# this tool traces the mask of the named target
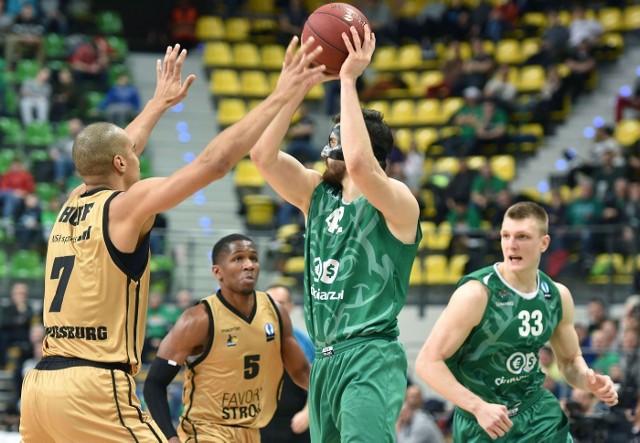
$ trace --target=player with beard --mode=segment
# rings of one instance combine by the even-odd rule
[[[290,103],[283,107],[251,151],[251,157],[267,181],[278,194],[303,212],[306,220],[304,285],[305,319],[308,332],[316,348],[316,358],[312,367],[309,394],[311,440],[326,443],[342,441],[363,441],[390,442],[395,440],[395,423],[402,405],[406,382],[407,356],[398,338],[397,316],[406,299],[410,272],[421,236],[418,203],[406,185],[385,175],[386,159],[393,145],[393,137],[380,112],[360,108],[355,82],[370,62],[375,46],[375,38],[366,24],[363,43],[351,27],[353,46],[345,33],[341,34],[350,53],[339,74],[341,89],[341,114],[334,119],[335,125],[323,152],[327,169],[323,175],[304,166],[279,148],[295,110],[309,89],[299,89],[298,103]]]
[[[285,308],[275,303],[266,293],[255,291],[260,268],[255,244],[250,238],[240,234],[232,234],[218,241],[212,251],[212,272],[220,285],[218,292],[205,298],[182,314],[174,327],[162,341],[145,381],[144,396],[152,415],[170,443],[186,441],[258,443],[260,439],[259,429],[269,423],[276,410],[284,366],[294,382],[304,389],[308,388],[310,364],[294,336],[290,318]],[[184,409],[177,432],[171,421],[167,396],[167,387],[179,372],[181,365],[186,365],[183,395]]]

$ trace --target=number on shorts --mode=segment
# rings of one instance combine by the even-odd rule
[[[69,256],[55,257],[53,264],[50,279],[59,279],[59,283],[54,297],[50,307],[49,312],[60,312],[63,300],[73,267],[75,260],[75,256]]]

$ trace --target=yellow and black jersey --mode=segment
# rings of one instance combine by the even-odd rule
[[[208,424],[254,428],[260,428],[269,423],[276,409],[283,375],[283,365],[281,353],[281,337],[282,325],[279,311],[270,297],[263,292],[255,292],[256,301],[252,313],[248,319],[225,301],[219,292],[202,300],[210,317],[210,332],[209,341],[204,353],[193,361],[187,364],[183,394],[184,410],[180,425],[181,436],[197,434],[199,428],[206,428]]]
[[[62,208],[54,225],[48,242],[43,313],[46,332],[43,351],[45,356],[59,356],[111,363],[124,363],[130,365],[132,375],[138,372],[145,333],[149,280],[149,235],[134,253],[122,253],[115,248],[108,235],[109,204],[119,192],[108,189],[98,189],[69,199]]]

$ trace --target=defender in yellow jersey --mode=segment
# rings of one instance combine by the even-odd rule
[[[145,382],[144,395],[152,415],[170,442],[256,443],[260,441],[259,429],[269,423],[276,409],[280,393],[284,366],[295,383],[308,390],[310,365],[295,337],[289,316],[285,308],[276,304],[265,292],[255,292],[259,271],[258,254],[252,239],[240,234],[232,234],[218,241],[212,251],[212,270],[220,285],[220,290],[184,312],[174,327],[163,340]],[[171,421],[167,399],[167,388],[184,363],[186,368],[183,396],[184,409],[177,432]]]
[[[20,431],[24,441],[37,443],[60,442],[166,441],[162,433],[148,416],[142,412],[132,377],[139,369],[145,326],[149,276],[149,236],[156,214],[174,207],[198,190],[224,175],[245,155],[282,106],[294,97],[297,88],[323,81],[322,66],[310,67],[319,51],[308,53],[312,41],[298,48],[297,39],[292,39],[280,77],[273,93],[244,118],[215,137],[195,160],[169,177],[140,180],[140,164],[138,158],[144,148],[150,133],[164,112],[182,100],[195,79],[192,74],[182,83],[182,67],[187,53],[178,46],[168,47],[163,61],[157,60],[157,89],[140,115],[124,130],[110,123],[96,123],[88,126],[76,137],[73,147],[73,161],[84,183],[73,191],[61,210],[49,238],[43,311],[46,334],[43,347],[44,357],[35,369],[27,374],[23,383]]]

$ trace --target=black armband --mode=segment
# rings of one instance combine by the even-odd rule
[[[145,379],[143,392],[144,398],[152,417],[161,429],[167,439],[177,436],[177,432],[172,423],[167,396],[167,387],[182,368],[175,363],[161,358],[156,358],[153,362]]]

